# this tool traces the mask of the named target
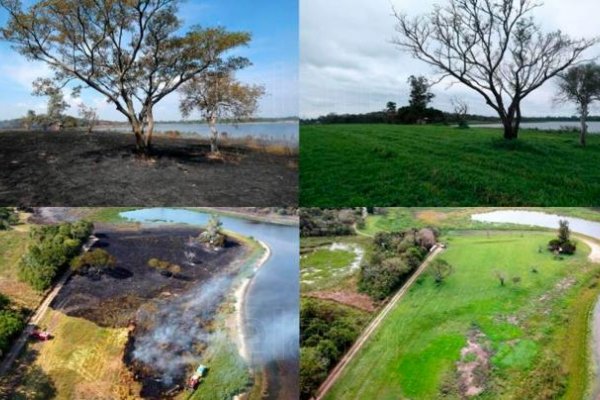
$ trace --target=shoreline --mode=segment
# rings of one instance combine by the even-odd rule
[[[271,255],[271,249],[267,244],[260,240],[256,240],[264,250],[262,257],[254,264],[252,273],[250,276],[243,278],[242,282],[234,289],[235,306],[235,310],[234,314],[236,331],[234,335],[234,338],[238,348],[238,352],[240,356],[250,366],[251,357],[249,353],[246,341],[245,313],[246,296],[249,288],[258,270],[264,265]]]

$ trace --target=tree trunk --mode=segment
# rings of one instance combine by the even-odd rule
[[[146,148],[143,133],[142,127],[139,123],[135,122],[133,123],[132,124],[132,129],[135,137],[136,143],[136,149],[138,153],[145,154],[146,152]]]
[[[509,140],[514,140],[518,138],[518,125],[516,125],[511,121],[505,121],[503,122],[504,128],[504,139]]]
[[[209,123],[211,134],[210,142],[211,146],[211,152],[213,153],[217,153],[219,152],[218,147],[218,131],[216,125],[216,117],[213,116],[209,118]]]
[[[147,128],[145,136],[145,143],[146,153],[150,153],[152,146],[152,138],[154,127],[153,111],[152,108],[148,108],[147,114],[146,116],[147,124]]]
[[[580,139],[580,145],[585,147],[586,146],[586,142],[587,128],[588,128],[587,124],[588,108],[587,103],[586,105],[582,105],[581,120],[580,119],[581,124]]]

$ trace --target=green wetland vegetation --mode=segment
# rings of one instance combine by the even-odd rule
[[[332,207],[337,205],[354,206],[373,204],[380,206],[521,206],[572,206],[594,204],[600,196],[600,174],[597,167],[600,163],[600,136],[590,135],[586,148],[579,146],[577,133],[554,133],[523,130],[519,139],[508,141],[503,139],[501,129],[485,128],[460,129],[448,126],[436,125],[339,124],[335,125],[302,125],[300,135],[301,144],[300,201],[302,206]]]
[[[599,291],[597,287],[597,270],[586,259],[589,249],[581,244],[577,256],[558,259],[546,251],[539,251],[553,236],[548,233],[504,233],[494,234],[466,234],[448,238],[449,248],[439,257],[453,266],[453,273],[440,284],[436,284],[432,273],[425,273],[410,290],[406,297],[398,304],[346,369],[326,398],[376,398],[381,399],[416,398],[460,398],[468,388],[482,391],[477,397],[482,399],[539,398],[583,398],[587,382],[588,315]],[[471,363],[476,379],[471,382],[457,370],[457,363],[467,365]],[[499,276],[504,276],[505,283],[501,285]]]
[[[597,380],[592,358],[591,331],[593,310],[600,294],[600,268],[596,256],[588,257],[595,240],[573,235],[577,249],[574,255],[552,253],[548,246],[557,236],[556,230],[506,224],[489,224],[471,221],[471,214],[494,210],[490,208],[448,208],[378,208],[357,223],[357,234],[340,237],[303,237],[301,241],[302,302],[301,307],[301,398],[309,399],[370,322],[382,311],[397,289],[373,294],[364,285],[365,278],[379,275],[387,283],[398,271],[394,264],[408,261],[405,255],[406,235],[430,227],[440,233],[438,240],[446,245],[392,308],[335,380],[322,399],[484,399],[592,399]],[[315,209],[304,211],[312,226],[319,226],[321,219],[341,224],[350,209],[318,213]],[[554,208],[537,211],[598,221],[598,212],[590,208]],[[331,243],[359,245],[364,251],[359,268],[352,273],[341,274],[353,260],[350,253]],[[317,283],[304,281],[313,279],[305,270],[319,270]]]

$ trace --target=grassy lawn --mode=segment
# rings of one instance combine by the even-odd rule
[[[454,266],[454,273],[440,286],[436,286],[430,274],[424,275],[391,313],[349,366],[328,395],[327,399],[436,399],[443,387],[446,399],[459,399],[456,362],[460,360],[461,349],[466,346],[469,333],[476,329],[485,335],[483,341],[489,350],[490,373],[485,380],[486,390],[476,398],[483,399],[583,398],[587,383],[589,312],[599,292],[596,273],[598,267],[589,263],[586,258],[589,249],[581,243],[575,256],[556,261],[549,252],[537,252],[554,235],[546,233],[499,233],[488,236],[474,233],[450,237],[448,249],[440,256]],[[505,286],[501,286],[494,271],[500,271],[507,277]],[[550,397],[539,397],[555,388]],[[513,282],[512,277],[521,277],[520,283]]]
[[[518,141],[504,142],[500,129],[476,128],[465,130],[441,126],[406,126],[381,124],[377,125],[318,125],[301,126],[300,205],[305,206],[362,206],[366,204],[402,206],[479,206],[486,205],[569,206],[594,204],[600,196],[600,171],[596,168],[600,163],[600,136],[591,134],[587,149],[577,145],[577,134],[559,134],[523,130]]]
[[[20,258],[26,251],[29,241],[29,235],[26,229],[14,229],[6,231],[0,231],[0,293],[6,295],[20,307],[35,309],[41,300],[41,295],[24,283],[18,280],[18,266]]]
[[[29,374],[24,377],[24,387],[20,390],[27,393],[29,381],[33,385],[32,379],[28,379],[28,375],[43,373],[51,383],[55,390],[56,399],[91,398],[116,398],[119,391],[124,389],[120,384],[123,374],[121,361],[127,337],[126,329],[103,328],[85,319],[70,317],[50,309],[40,325],[50,330],[55,337],[47,342],[31,343],[22,358],[28,360],[33,360],[28,367]]]

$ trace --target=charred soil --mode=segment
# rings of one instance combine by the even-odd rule
[[[55,309],[70,316],[84,318],[106,327],[128,327],[128,339],[123,355],[123,362],[134,380],[141,384],[141,397],[150,399],[169,398],[183,390],[187,373],[196,366],[215,333],[212,326],[215,314],[231,287],[232,282],[247,251],[246,247],[235,241],[228,240],[224,248],[216,250],[207,248],[190,239],[199,235],[201,229],[181,226],[134,229],[98,224],[95,233],[98,240],[93,247],[104,249],[116,258],[116,265],[101,273],[74,274],[51,305]],[[175,271],[153,267],[147,262],[152,259],[157,259],[177,267]]]
[[[155,137],[152,158],[142,159],[136,154],[132,135],[106,132],[89,134],[67,131],[63,132],[0,132],[0,200],[5,204],[29,206],[81,206],[158,205],[181,206],[193,204],[199,206],[270,206],[274,204],[297,205],[298,190],[297,156],[271,154],[241,146],[221,146],[222,158],[209,157],[210,146],[203,139]]]

